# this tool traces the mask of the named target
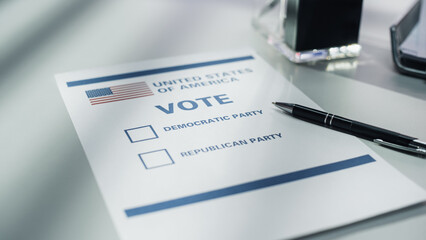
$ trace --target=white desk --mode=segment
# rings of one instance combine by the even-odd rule
[[[0,44],[0,239],[118,239],[117,235],[63,102],[53,77],[55,73],[136,61],[195,53],[247,47],[253,48],[273,66],[322,107],[328,111],[411,135],[426,139],[426,81],[400,75],[395,72],[391,57],[388,27],[410,6],[410,2],[377,0],[364,2],[360,41],[364,48],[359,58],[354,60],[312,65],[294,65],[278,54],[251,28],[250,19],[260,1],[234,0],[198,1],[194,0],[172,1],[102,1],[86,0],[64,1],[45,0],[35,3],[23,0],[0,1],[0,19],[2,23],[2,35]],[[315,239],[422,239],[426,237],[426,204],[389,214],[349,226],[309,237]],[[397,152],[365,142],[374,150],[412,180],[426,189],[426,160]]]

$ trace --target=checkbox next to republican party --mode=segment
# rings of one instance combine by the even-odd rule
[[[157,150],[149,152],[144,153],[140,153],[139,156],[142,162],[146,169],[150,169],[168,165],[170,165],[174,164],[174,162],[166,149],[159,149],[161,150]]]
[[[129,129],[124,130],[131,143],[139,142],[143,141],[150,140],[158,138],[158,136],[154,130],[151,125],[145,125],[147,126],[143,126]]]

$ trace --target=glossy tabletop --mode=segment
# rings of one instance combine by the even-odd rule
[[[360,35],[360,43],[363,47],[360,57],[354,59],[296,65],[279,55],[251,26],[251,18],[263,1],[232,0],[198,1],[194,0],[120,1],[77,0],[71,1],[45,0],[33,2],[22,0],[0,0],[1,37],[0,44],[0,239],[119,239],[56,84],[54,77],[56,73],[173,56],[246,48],[252,48],[285,77],[327,111],[417,137],[426,140],[426,81],[398,74],[392,64],[389,28],[411,5],[412,1],[380,0],[364,1]],[[426,205],[423,204],[341,228],[310,236],[311,239],[424,239],[426,235]],[[414,182],[426,189],[426,159],[401,153],[364,141],[367,145]]]

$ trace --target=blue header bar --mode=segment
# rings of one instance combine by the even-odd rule
[[[364,155],[358,157],[315,167],[293,172],[267,178],[245,183],[224,188],[211,191],[188,196],[167,201],[152,204],[133,208],[124,210],[127,217],[131,217],[159,211],[205,201],[224,197],[237,194],[261,189],[287,183],[304,179],[341,170],[351,168],[376,161],[369,155]]]
[[[94,78],[79,80],[67,82],[67,86],[70,87],[85,85],[103,82],[118,80],[136,77],[146,76],[151,75],[170,72],[189,69],[209,66],[228,63],[255,59],[253,56],[244,56],[242,57],[232,58],[205,62],[176,66],[162,68],[133,72],[114,75]]]

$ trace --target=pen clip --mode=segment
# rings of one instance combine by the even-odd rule
[[[381,139],[375,139],[372,141],[380,145],[386,146],[392,148],[398,149],[400,150],[407,151],[419,154],[426,155],[426,149],[425,149],[418,147],[411,147],[403,146],[396,144],[384,141]]]

